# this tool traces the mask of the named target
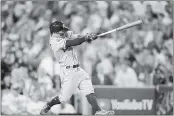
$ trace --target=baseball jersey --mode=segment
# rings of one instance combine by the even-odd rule
[[[73,47],[65,48],[67,38],[68,39],[73,39],[77,37],[77,36],[75,33],[74,35],[72,31],[68,31],[67,36],[65,37],[61,37],[54,34],[50,37],[50,45],[53,52],[56,58],[60,65],[61,66],[72,66],[78,64],[79,64],[79,63],[76,52],[74,51]]]

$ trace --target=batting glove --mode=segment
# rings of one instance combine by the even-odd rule
[[[86,41],[89,43],[94,40],[98,38],[99,37],[95,34],[87,34],[86,37]]]

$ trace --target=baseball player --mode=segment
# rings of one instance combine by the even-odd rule
[[[89,102],[96,113],[94,114],[101,114],[105,115],[107,114],[111,114],[111,112],[109,111],[101,110],[97,102],[97,99],[94,93],[94,89],[90,78],[88,74],[81,68],[80,68],[78,59],[76,53],[73,48],[75,46],[80,45],[85,42],[90,42],[96,39],[97,39],[97,35],[93,34],[88,34],[84,36],[83,36],[76,34],[72,34],[74,33],[68,29],[70,28],[65,27],[62,21],[56,21],[50,24],[50,34],[51,32],[50,41],[50,46],[56,58],[60,65],[61,89],[60,94],[52,99],[48,102],[46,104],[43,108],[40,113],[42,115],[47,114],[51,107],[57,104],[60,104],[65,102],[69,100],[70,98],[75,92],[77,88],[85,94],[87,98],[88,102]]]

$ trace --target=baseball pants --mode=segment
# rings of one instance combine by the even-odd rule
[[[61,69],[62,74],[61,77],[61,90],[59,95],[59,99],[61,103],[67,102],[76,91],[78,89],[85,95],[87,95],[91,93],[94,93],[94,89],[92,84],[91,79],[89,76],[82,68],[78,67],[79,68],[71,69]]]

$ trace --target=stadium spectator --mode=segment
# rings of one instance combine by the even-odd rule
[[[114,84],[120,87],[136,87],[138,84],[138,80],[137,75],[133,68],[130,67],[126,64],[121,64],[117,66],[116,67],[116,73],[115,77]]]

